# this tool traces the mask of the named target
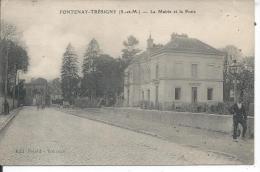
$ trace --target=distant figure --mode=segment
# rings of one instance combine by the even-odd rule
[[[36,94],[36,103],[37,109],[38,111],[41,107],[42,102],[41,97],[39,94]]]
[[[45,100],[43,95],[42,97],[41,104],[41,108],[44,109],[45,109]]]
[[[36,98],[33,98],[33,104],[34,106],[38,103],[36,103]]]
[[[240,129],[238,133],[238,126],[239,122],[241,124],[243,129],[242,130],[242,137],[244,140],[247,128],[247,117],[246,113],[245,108],[242,102],[242,97],[239,97],[238,102],[234,104],[231,108],[233,115],[233,137],[234,141],[237,141],[237,137],[241,136],[240,135]]]

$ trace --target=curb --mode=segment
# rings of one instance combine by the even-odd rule
[[[0,132],[4,129],[13,118],[18,114],[21,109],[22,108],[18,108],[12,111],[11,112],[11,113],[7,119],[1,124],[0,125]]]

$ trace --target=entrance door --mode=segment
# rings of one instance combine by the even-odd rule
[[[127,89],[127,106],[129,106],[129,101],[130,93],[129,89]]]
[[[197,87],[192,87],[192,103],[197,103]]]
[[[155,95],[155,104],[157,107],[158,103],[158,86],[156,86]]]

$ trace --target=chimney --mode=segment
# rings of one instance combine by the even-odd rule
[[[147,40],[147,50],[151,50],[149,49],[153,48],[154,45],[153,40],[151,37],[151,34],[150,34],[148,39]]]

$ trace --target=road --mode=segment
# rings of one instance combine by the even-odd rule
[[[175,143],[125,129],[98,122],[68,114],[54,109],[48,108],[39,111],[34,107],[25,107],[0,134],[0,164],[5,165],[185,165],[208,164],[241,164],[241,162],[225,155],[200,150],[191,147],[179,145]]]

